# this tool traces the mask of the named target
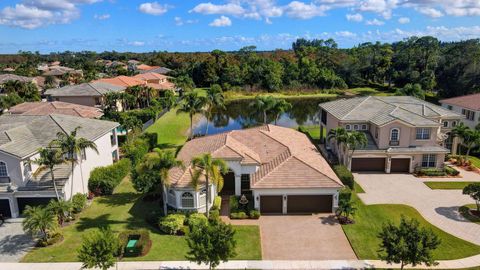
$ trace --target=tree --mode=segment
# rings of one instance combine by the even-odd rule
[[[49,237],[49,233],[55,229],[56,229],[56,225],[55,216],[53,212],[49,209],[45,207],[39,206],[31,206],[27,205],[23,213],[25,218],[22,223],[23,230],[30,234],[34,236],[39,236],[43,241],[47,241]]]
[[[341,151],[345,152],[346,148],[346,144],[348,143],[348,132],[342,127],[338,127],[333,129],[332,129],[328,132],[327,137],[327,141],[330,142],[333,140],[335,141],[337,152],[337,158],[340,165],[342,162],[342,156]]]
[[[32,101],[40,101],[41,99],[39,91],[36,85],[31,82],[24,82],[16,80],[12,80],[4,83],[3,86],[4,91],[8,94],[12,94],[15,93],[19,95],[23,100],[31,102]]]
[[[480,183],[474,183],[467,185],[463,190],[463,194],[468,195],[473,199],[474,199],[476,204],[477,210],[477,212],[480,212]]]
[[[120,119],[118,120],[120,124],[125,131],[128,138],[129,133],[130,129],[134,131],[138,129],[141,129],[143,125],[142,121],[134,115],[127,113],[121,113],[120,115]]]
[[[349,219],[349,217],[354,215],[357,209],[354,205],[354,204],[351,200],[343,199],[344,200],[339,200],[337,211],[336,211],[338,216],[343,216],[345,221],[347,222]]]
[[[177,87],[181,89],[185,92],[187,92],[195,88],[195,84],[190,76],[185,75],[181,75],[173,79],[173,81],[176,86]]]
[[[207,190],[206,195],[206,209],[207,217],[209,217],[209,208],[210,200],[209,196],[210,192],[210,179],[216,187],[218,192],[222,191],[223,185],[223,178],[222,174],[226,174],[228,171],[228,167],[225,161],[221,159],[213,159],[210,153],[193,158],[192,161],[192,165],[194,169],[192,180],[192,185],[197,189],[199,185],[200,180],[201,176],[205,178],[205,185]]]
[[[480,130],[474,129],[470,129],[470,128],[466,130],[463,135],[463,140],[462,144],[467,148],[466,157],[468,158],[470,154],[471,149],[475,147],[480,145]]]
[[[399,96],[409,96],[416,97],[416,98],[424,100],[425,98],[425,91],[423,90],[421,85],[417,83],[415,84],[408,83],[402,88],[397,90],[395,94]]]
[[[39,165],[39,166],[34,175],[35,176],[48,169],[50,173],[57,200],[58,202],[60,199],[59,193],[58,191],[55,178],[54,171],[55,166],[60,165],[66,162],[63,157],[61,152],[57,149],[48,147],[49,148],[42,148],[38,150],[40,157],[34,160],[33,163]]]
[[[70,213],[72,210],[72,206],[71,202],[62,200],[58,200],[51,200],[48,205],[47,209],[53,212],[57,217],[58,224],[61,225],[64,223],[65,219],[69,217]]]
[[[276,126],[277,124],[277,122],[281,114],[282,114],[292,109],[292,105],[284,99],[275,99],[272,107],[271,110],[274,115],[275,119],[274,122]]]
[[[274,97],[270,96],[256,96],[254,100],[254,101],[251,102],[249,106],[255,110],[255,111],[263,114],[263,123],[267,125],[267,114],[273,107],[275,103]]]
[[[176,103],[177,98],[176,97],[174,92],[169,90],[164,92],[164,97],[160,99],[160,101],[162,105],[162,107],[167,109],[170,110]]]
[[[209,88],[207,89],[206,94],[206,101],[205,99],[206,107],[205,114],[207,122],[205,134],[206,135],[208,134],[208,130],[209,122],[212,116],[212,110],[214,109],[218,109],[225,108],[224,99],[224,98],[221,87],[219,85],[215,84]]]
[[[197,92],[192,91],[185,94],[182,99],[182,103],[180,105],[179,110],[178,108],[177,113],[182,112],[187,113],[189,114],[190,122],[190,139],[194,138],[193,137],[193,117],[195,114],[203,112],[203,108],[204,108],[206,102],[204,97],[199,96]]]
[[[463,122],[460,122],[459,124],[455,126],[452,130],[452,135],[461,139],[462,141],[465,137],[466,133],[469,128],[470,127],[466,126]],[[460,152],[461,154],[461,151]]]
[[[85,193],[84,187],[85,189],[81,164],[83,158],[87,158],[84,155],[87,149],[91,149],[98,154],[97,146],[94,142],[84,138],[77,138],[77,132],[82,127],[77,127],[68,134],[62,132],[58,132],[55,139],[50,143],[50,147],[55,147],[59,148],[62,153],[65,157],[65,160],[71,164],[71,176],[72,180],[71,187],[71,194],[74,195],[73,188],[74,170],[75,164],[79,163],[80,165],[81,178],[83,191]]]
[[[236,256],[235,248],[236,246],[236,242],[234,238],[236,232],[230,224],[226,224],[221,221],[211,221],[208,223],[200,223],[192,228],[192,231],[187,236],[187,243],[190,249],[186,258],[199,264],[203,263],[208,264],[210,270],[220,265],[220,261],[227,262],[229,258]]]
[[[82,245],[78,251],[78,258],[82,263],[82,269],[91,268],[98,268],[104,270],[106,270],[115,265],[116,257],[118,253],[119,249],[119,244],[118,239],[109,228],[102,228],[102,229],[93,231],[89,233],[83,237]]]
[[[353,131],[351,132],[347,132],[346,144],[348,153],[347,152],[348,164],[349,165],[351,164],[354,152],[356,149],[366,147],[367,143],[368,145],[368,140],[366,134],[362,132],[357,131]]]
[[[429,229],[421,228],[420,229],[418,221],[414,219],[408,220],[402,215],[399,227],[390,222],[383,226],[382,230],[378,236],[381,241],[379,253],[379,257],[389,263],[401,263],[401,269],[403,269],[405,265],[410,264],[414,267],[418,264],[424,263],[428,266],[436,264],[432,255],[432,251],[436,249],[440,243],[440,238]]]

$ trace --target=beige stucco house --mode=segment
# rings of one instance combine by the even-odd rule
[[[395,96],[385,97],[367,96],[333,101],[320,104],[321,134],[327,134],[333,128],[342,127],[349,131],[362,131],[367,135],[368,145],[362,149],[358,149],[354,151],[351,164],[345,164],[353,171],[380,171],[388,173],[395,172],[414,172],[416,168],[431,167],[439,168],[443,166],[445,155],[451,151],[455,151],[457,142],[450,134],[452,128],[456,126],[462,119],[462,115],[416,98],[407,96]],[[337,149],[335,141],[328,140],[322,135],[322,140],[328,149],[341,156],[346,156],[342,149]],[[350,163],[346,157],[344,163]]]
[[[440,100],[440,102],[444,108],[461,114],[465,116],[462,122],[467,126],[473,129],[480,124],[480,93],[473,94],[446,99]]]
[[[59,101],[69,103],[77,104],[85,106],[96,107],[103,108],[105,101],[105,96],[107,93],[118,92],[123,92],[127,87],[112,84],[104,82],[92,82],[90,83],[84,83],[76,85],[71,85],[59,88],[48,89],[45,93],[49,101]]]

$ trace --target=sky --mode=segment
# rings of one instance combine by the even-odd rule
[[[207,0],[160,0],[156,1],[140,0],[0,0],[0,53],[15,53],[21,50],[45,53],[64,51],[129,51],[133,52],[162,51],[210,51],[214,49],[235,50],[245,46],[254,45],[260,50],[288,49],[296,38],[319,39],[334,38],[343,49],[365,42],[395,42],[410,36],[432,35],[443,41],[450,41],[480,38],[480,0]]]

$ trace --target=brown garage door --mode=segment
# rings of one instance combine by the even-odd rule
[[[283,206],[282,197],[284,197],[280,195],[278,196],[260,196],[260,212],[263,214],[282,214]]]
[[[332,212],[332,195],[289,195],[287,201],[287,214],[311,213],[321,213]]]
[[[408,158],[394,158],[396,159],[391,159],[391,172],[404,172],[408,173],[409,172],[410,164],[410,159]]]
[[[353,158],[352,161],[351,171],[385,171],[385,158]]]

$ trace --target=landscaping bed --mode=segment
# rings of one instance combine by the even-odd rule
[[[457,189],[461,190],[465,187],[470,184],[474,183],[476,182],[471,182],[461,181],[457,182],[449,181],[448,182],[442,181],[429,181],[423,183],[429,187],[429,188],[433,190],[433,189],[452,190]]]
[[[415,170],[414,176],[421,178],[433,178],[431,177],[438,178],[461,178],[460,172],[454,168],[449,166],[445,166],[444,168],[422,168],[416,171]]]
[[[475,223],[480,224],[480,212],[479,212],[476,210],[477,208],[475,204],[468,204],[470,205],[465,205],[461,207],[460,207],[459,211],[462,215],[465,218],[470,221]]]

